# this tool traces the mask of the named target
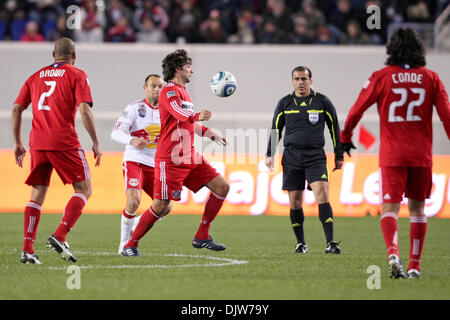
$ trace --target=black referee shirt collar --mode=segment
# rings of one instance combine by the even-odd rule
[[[310,89],[310,94],[307,96],[303,97],[299,97],[295,95],[295,91],[293,91],[291,95],[295,98],[302,99],[306,99],[310,97],[312,97],[316,95],[316,92],[312,89]]]

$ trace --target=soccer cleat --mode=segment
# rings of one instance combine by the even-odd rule
[[[296,246],[296,247],[294,252],[297,253],[308,253],[308,249],[307,244],[299,243]]]
[[[192,242],[193,247],[198,249],[205,248],[215,251],[221,251],[226,249],[226,246],[222,244],[218,243],[215,242],[211,236],[209,236],[209,238],[205,240],[200,240],[195,237],[194,238]]]
[[[126,222],[122,219],[121,226],[121,232],[125,233],[123,234],[129,233],[129,234],[126,239],[122,239],[120,242],[119,248],[118,250],[118,254],[121,254],[125,246],[131,238],[132,234],[135,230],[142,216],[141,214],[133,219],[133,222],[130,229],[130,226],[126,226]],[[129,229],[128,230],[128,231],[125,230]]]
[[[120,243],[118,250],[118,254],[122,254],[122,250],[123,251],[125,246],[128,242],[128,240],[122,240]]]
[[[69,248],[69,244],[66,242],[62,242],[58,240],[53,235],[47,239],[47,247],[53,249],[58,253],[60,254],[61,258],[67,261],[72,262],[76,262],[77,260],[74,255],[70,252]]]
[[[328,253],[335,254],[340,254],[341,252],[341,248],[337,245],[341,242],[331,241],[326,245],[325,252],[327,255]]]
[[[402,263],[400,259],[397,255],[393,254],[390,254],[388,258],[389,269],[390,273],[390,277],[396,279],[401,278],[405,278],[405,274],[403,268]]]
[[[416,269],[411,269],[407,271],[408,279],[412,279],[419,278],[421,275],[420,271]]]
[[[42,263],[39,259],[37,255],[33,254],[29,254],[28,252],[24,251],[23,251],[20,258],[20,262],[27,264],[42,264]]]
[[[139,252],[137,248],[138,247],[127,247],[126,249],[125,247],[121,253],[121,255],[128,257],[135,256],[140,256]]]

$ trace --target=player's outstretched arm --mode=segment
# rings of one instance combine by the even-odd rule
[[[202,137],[204,136],[215,142],[220,145],[226,146],[229,144],[228,143],[225,138],[219,135],[212,130],[207,127],[202,125],[195,121],[194,125],[194,129],[196,134]]]
[[[95,167],[100,165],[102,153],[96,131],[93,112],[92,114],[90,105],[86,103],[80,103],[79,106],[81,116],[83,124],[91,139],[93,143],[92,150],[94,153],[94,157],[96,160]]]
[[[23,144],[21,140],[21,132],[22,116],[22,112],[27,108],[19,104],[15,103],[13,108],[12,115],[12,126],[14,142],[14,146],[15,160],[17,165],[22,168],[23,166],[23,159],[26,153],[26,148]]]

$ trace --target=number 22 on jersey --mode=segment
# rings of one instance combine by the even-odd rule
[[[400,99],[391,103],[389,107],[389,115],[388,122],[418,121],[422,121],[421,117],[413,114],[415,109],[413,108],[421,106],[425,99],[426,92],[424,88],[412,88],[408,89],[414,94],[418,94],[418,99],[410,101],[407,107],[406,119],[399,115],[395,115],[395,111],[397,107],[403,106],[408,100],[408,94],[409,92],[407,88],[393,88],[392,91],[396,94],[400,95]]]

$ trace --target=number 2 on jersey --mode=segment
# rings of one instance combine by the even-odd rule
[[[56,87],[56,81],[45,81],[45,85],[50,87],[50,90],[42,93],[39,99],[38,106],[38,110],[45,110],[49,111],[50,110],[50,106],[46,105],[44,105],[45,98],[46,98],[52,95]]]
[[[415,121],[420,121],[423,119],[419,116],[413,114],[414,108],[421,105],[424,101],[426,92],[424,88],[410,88],[411,92],[420,96],[415,100],[410,101],[407,108],[406,120],[401,116],[395,115],[395,108],[403,106],[407,102],[408,98],[408,89],[404,88],[393,88],[392,91],[397,94],[401,95],[400,100],[392,102],[389,107],[389,115],[388,122],[392,122]]]

